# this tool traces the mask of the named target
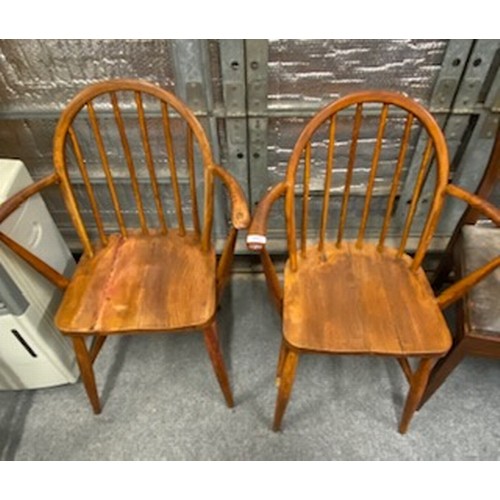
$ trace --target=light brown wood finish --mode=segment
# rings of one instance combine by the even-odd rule
[[[311,144],[312,143],[308,142],[305,149],[305,165],[304,169],[303,192],[302,220],[301,229],[301,253],[302,257],[306,257],[307,233],[308,219],[309,197],[311,162]]]
[[[104,245],[107,243],[107,237],[105,233],[103,224],[93,188],[91,184],[85,163],[81,149],[76,135],[72,126],[68,131],[68,132],[75,157],[76,158],[78,167],[83,180],[93,215],[95,220],[101,244]]]
[[[38,193],[44,189],[59,182],[60,180],[58,174],[53,173],[26,187],[21,190],[9,199],[4,202],[0,205],[0,223],[2,222],[26,201],[32,196]]]
[[[232,396],[220,349],[214,323],[217,301],[229,277],[237,230],[245,228],[249,222],[249,212],[243,192],[234,178],[214,163],[210,146],[202,127],[191,111],[172,94],[150,83],[133,80],[112,80],[91,85],[78,94],[68,105],[61,115],[54,137],[54,161],[56,173],[21,191],[0,207],[0,223],[27,199],[49,185],[60,182],[66,205],[85,250],[73,276],[69,281],[2,233],[0,240],[47,278],[66,290],[55,319],[60,330],[72,338],[84,385],[95,413],[99,413],[101,409],[92,365],[109,335],[198,330],[203,330],[207,349],[227,404],[232,407]],[[176,170],[174,145],[169,126],[168,112],[170,108],[186,122],[191,155],[187,160],[191,174],[191,185],[196,187],[193,149],[196,142],[202,164],[204,187],[204,221],[198,220],[196,231],[186,228],[182,215],[181,198]],[[143,106],[142,96],[147,95],[160,100],[167,153],[179,226],[178,231],[167,231],[167,223],[162,204],[148,132],[148,117]],[[120,234],[105,234],[89,176],[85,168],[84,152],[80,148],[77,136],[79,131],[74,118],[87,108],[95,143],[116,213]],[[158,213],[159,228],[148,228],[142,199],[117,92],[131,94],[136,105],[139,131]],[[117,129],[124,155],[123,170],[128,171],[138,210],[139,227],[126,228],[105,147],[101,127],[104,123]],[[220,178],[229,191],[232,207],[233,227],[229,231],[224,251],[218,266],[212,240],[214,174]],[[72,187],[68,165],[67,147],[72,145],[97,224],[101,243],[92,245]],[[98,119],[100,106],[93,106],[93,100],[103,95],[110,99],[115,123]],[[88,335],[94,337],[92,348],[87,349],[85,339]],[[121,167],[113,163],[113,169]]]
[[[132,234],[127,238],[112,235],[107,246],[97,252],[91,260],[83,257],[66,291],[56,317],[56,326],[66,334],[90,333],[98,335],[143,331],[163,331],[202,328],[213,320],[215,315],[216,261],[214,252],[206,254],[202,251],[197,238],[192,232],[182,237],[170,230],[167,235],[159,234],[153,235]]]
[[[0,231],[0,241],[3,243],[27,263],[49,281],[61,289],[65,289],[69,285],[69,280],[64,276],[19,244],[4,233]]]
[[[413,273],[410,269],[411,257],[398,258],[394,249],[385,249],[381,254],[373,244],[364,244],[360,250],[351,242],[344,242],[341,249],[329,242],[321,253],[309,248],[306,260],[299,257],[298,270],[294,273],[288,263],[285,269],[285,284],[283,326],[284,337],[289,345],[300,350],[346,354],[366,354],[389,355],[396,357],[437,355],[444,355],[452,344],[448,328],[423,270]]]
[[[113,179],[102,136],[95,111],[92,102],[87,102],[87,109],[98,150],[111,198],[112,204],[114,208],[120,231],[123,236],[127,236],[127,232],[120,205]]]
[[[214,165],[213,168],[214,174],[218,176],[223,182],[227,190],[230,197],[232,206],[231,217],[233,227],[237,229],[244,229],[248,227],[250,223],[250,215],[243,191],[235,178],[228,172],[218,165]]]
[[[357,103],[353,127],[352,137],[345,183],[344,191],[342,199],[341,211],[337,237],[337,246],[339,249],[342,242],[347,215],[347,211],[353,174],[354,170],[354,165],[356,157],[357,146],[362,117],[362,103]]]
[[[410,385],[410,390],[405,405],[399,428],[399,432],[403,434],[407,432],[411,418],[421,402],[432,368],[435,363],[435,359],[423,359],[420,363],[418,368],[412,378]]]
[[[280,373],[278,379],[279,383],[277,400],[273,425],[273,431],[277,432],[281,429],[281,424],[291,393],[296,372],[299,356],[298,352],[289,348],[286,344],[282,344],[282,348],[283,352],[279,355],[283,357],[279,365]]]
[[[384,104],[381,113],[376,142],[370,170],[369,180],[368,182],[365,202],[356,246],[360,249],[363,245],[363,241],[365,234],[369,213],[370,207],[376,176],[378,170],[379,160],[385,128],[387,120],[388,110],[388,105]],[[381,234],[380,241],[383,239]],[[333,141],[331,137],[329,141]]]
[[[406,121],[403,137],[401,142],[400,151],[395,171],[393,177],[389,199],[387,206],[378,246],[378,250],[380,251],[384,248],[385,240],[392,216],[393,212],[395,199],[398,192],[400,178],[408,144],[409,135],[410,135],[413,118],[413,115],[409,114]]]
[[[68,281],[64,276],[47,264],[7,235],[0,231],[0,241],[9,248],[33,268],[53,284],[62,289],[66,288]],[[55,173],[45,177],[21,190],[15,195],[0,205],[0,224],[5,220],[26,201],[32,196],[37,194],[44,189],[59,182],[59,176]]]
[[[193,135],[191,129],[188,129],[187,136],[186,152],[188,169],[189,173],[189,181],[191,197],[192,214],[194,229],[197,234],[200,234],[200,226],[199,217],[197,196],[195,179],[194,160],[193,139]]]
[[[185,229],[184,218],[182,210],[182,203],[178,180],[174,149],[170,125],[170,121],[168,113],[168,105],[163,101],[161,105],[162,113],[163,129],[167,152],[170,173],[172,181],[177,217],[179,225],[179,233],[182,237],[185,233]]]
[[[157,211],[158,217],[163,234],[167,233],[167,225],[162,204],[159,187],[155,170],[152,152],[149,140],[149,135],[144,110],[141,91],[135,91],[135,100],[138,114],[141,137],[146,159],[146,164],[148,169],[153,192],[153,196]]]
[[[125,126],[120,109],[117,96],[115,92],[110,93],[114,116],[116,121],[122,146],[125,156],[127,166],[129,173],[134,196],[137,207],[140,223],[143,234],[148,234],[147,222],[145,216],[143,204],[136,172],[128,139],[125,129]]]
[[[83,383],[94,412],[96,414],[101,414],[101,406],[97,390],[94,371],[92,365],[93,361],[87,349],[84,336],[75,336],[72,340]]]
[[[203,330],[205,344],[217,378],[224,396],[226,403],[229,408],[233,408],[234,404],[233,397],[220,348],[215,322],[214,322]]]
[[[462,227],[466,224],[475,224],[478,219],[480,212],[469,205],[468,206],[456,227],[449,241],[446,249],[433,278],[433,285],[437,290],[447,278],[453,266],[453,253],[460,236]],[[487,167],[485,170],[478,188],[475,194],[485,203],[491,192],[500,180],[500,125],[499,123],[494,144]]]
[[[320,231],[318,247],[319,251],[322,251],[325,239],[328,215],[328,210],[330,194],[330,187],[332,182],[334,161],[335,145],[336,117],[334,114],[330,119],[329,136],[326,173],[325,175],[324,194],[320,226]]]
[[[274,187],[259,204],[249,229],[248,248],[260,250],[269,288],[274,299],[279,305],[282,297],[283,341],[278,367],[279,386],[273,429],[279,429],[290,396],[299,354],[303,352],[342,355],[377,355],[394,357],[399,362],[410,387],[399,430],[405,432],[424,391],[432,364],[451,347],[451,335],[436,298],[421,267],[422,260],[438,221],[448,181],[448,156],[444,137],[433,117],[420,105],[406,97],[395,93],[370,91],[348,95],[327,106],[313,117],[300,134],[290,157],[285,181]],[[398,199],[399,187],[412,128],[417,124],[429,138],[409,209],[410,213],[402,236],[405,244],[420,194],[429,168],[436,169],[434,196],[428,203],[429,213],[419,241],[415,260],[404,253],[404,245],[392,248],[387,245],[389,223]],[[324,138],[315,136],[328,121],[328,150],[326,164],[324,196],[320,222],[319,243],[303,248],[304,235],[296,233],[295,208],[297,173],[307,144],[324,144]],[[344,233],[349,212],[348,205],[354,169],[358,162],[356,151],[361,128],[363,106],[375,103],[382,108],[369,167],[368,184],[359,229],[353,242],[345,241]],[[408,112],[399,151],[393,161],[394,170],[385,218],[382,224],[379,245],[365,240],[372,196],[380,157],[388,155],[384,148],[384,136],[391,127],[392,106]],[[329,204],[334,196],[330,188],[335,148],[335,115],[349,107],[355,108],[350,142],[344,191],[342,196],[336,241],[327,242],[325,237]],[[266,247],[266,226],[271,206],[283,193],[285,197],[285,216],[289,257],[285,269],[283,293]],[[419,368],[413,373],[408,358],[420,359]],[[296,243],[298,236],[302,241],[300,253]]]

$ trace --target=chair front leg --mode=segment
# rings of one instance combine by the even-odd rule
[[[217,378],[228,407],[232,408],[234,404],[233,398],[225,366],[220,348],[215,321],[212,324],[203,330],[205,344]]]
[[[94,412],[95,414],[99,414],[101,412],[101,408],[95,380],[95,376],[92,364],[92,358],[86,346],[85,339],[83,336],[74,336],[72,340],[83,383]]]
[[[428,379],[435,362],[435,358],[425,358],[420,361],[418,368],[411,377],[410,388],[406,401],[399,429],[399,433],[404,434],[408,430],[409,424],[421,400],[427,385]]]
[[[278,392],[273,427],[273,431],[279,431],[280,429],[282,420],[289,400],[293,385],[298,361],[298,352],[291,349],[283,341],[280,356],[281,357],[278,368],[280,372],[278,376],[279,382]]]

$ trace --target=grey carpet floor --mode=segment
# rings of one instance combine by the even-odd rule
[[[96,372],[104,410],[100,416],[93,416],[81,383],[32,391],[0,392],[0,458],[6,460],[498,460],[500,456],[500,428],[498,421],[500,406],[500,363],[483,359],[466,359],[456,370],[440,390],[414,418],[407,434],[403,436],[396,431],[408,385],[396,362],[388,359],[364,357],[333,357],[306,355],[301,358],[292,396],[281,433],[270,431],[276,393],[274,375],[280,340],[280,321],[268,299],[264,282],[256,275],[238,275],[227,290],[218,316],[220,334],[237,406],[231,410],[226,407],[212,371],[200,333],[110,338],[96,363]]]

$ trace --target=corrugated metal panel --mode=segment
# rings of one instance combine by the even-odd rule
[[[0,113],[27,111],[49,111],[59,110],[80,90],[87,85],[104,79],[117,78],[140,78],[157,83],[170,90],[174,90],[174,75],[172,58],[168,40],[1,40],[0,45]]]
[[[333,100],[347,93],[362,89],[390,89],[406,92],[415,98],[425,102],[429,100],[435,79],[439,71],[447,44],[447,40],[269,40],[269,104],[271,108],[282,101],[295,101],[298,106],[302,103],[317,103]]]

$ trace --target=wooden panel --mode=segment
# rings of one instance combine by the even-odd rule
[[[212,320],[215,313],[215,255],[213,251],[207,254],[203,253],[198,239],[190,233],[181,238],[177,233],[142,235],[137,232],[126,239],[114,234],[106,247],[96,252],[93,258],[83,258],[64,296],[56,318],[57,328],[66,333],[116,333],[146,331],[163,331],[192,328],[204,326]]]
[[[410,272],[411,259],[407,256],[398,258],[394,249],[386,249],[380,254],[374,245],[365,244],[362,249],[357,249],[353,243],[345,243],[340,250],[330,242],[321,253],[310,247],[307,251],[307,259],[299,259],[298,270],[293,273],[288,262],[285,271],[284,310],[284,336],[292,346],[305,350],[347,354],[381,354],[401,356],[416,355],[443,355],[451,345],[451,336],[423,270]]]

